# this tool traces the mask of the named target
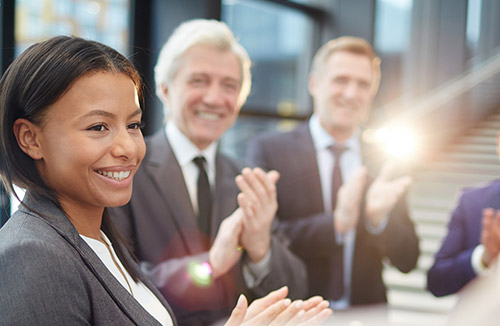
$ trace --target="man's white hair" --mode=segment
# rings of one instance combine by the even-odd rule
[[[161,51],[156,65],[154,69],[156,90],[157,95],[161,98],[162,86],[168,86],[173,80],[178,71],[181,59],[185,52],[192,47],[199,44],[212,45],[221,50],[228,50],[235,54],[240,64],[242,78],[240,91],[237,104],[241,107],[244,103],[249,94],[251,86],[251,74],[250,70],[251,62],[247,52],[238,42],[229,28],[225,23],[215,20],[199,19],[195,19],[183,23],[177,27],[164,45]]]

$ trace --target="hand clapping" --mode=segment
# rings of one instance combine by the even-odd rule
[[[247,326],[260,325],[305,326],[310,326],[319,325],[330,316],[332,312],[328,307],[328,302],[317,296],[311,298],[305,301],[300,300],[292,301],[286,298],[288,291],[288,287],[283,287],[275,291],[271,292],[266,296],[256,300],[249,306],[245,297],[241,295],[236,306],[233,310],[231,315],[224,326]]]
[[[395,168],[395,164],[388,162],[383,166],[381,171],[368,190],[366,202],[365,217],[371,222],[373,226],[378,226],[381,221],[387,216],[412,182],[411,177],[405,176],[390,180],[390,177]]]
[[[278,207],[275,184],[279,178],[279,173],[275,171],[266,172],[259,168],[244,168],[239,176],[236,177],[236,182],[241,191],[238,197],[238,202],[244,214],[243,219],[243,227],[240,238],[240,244],[247,252],[249,257],[253,262],[257,262],[264,258],[270,248],[271,238],[271,226]]]

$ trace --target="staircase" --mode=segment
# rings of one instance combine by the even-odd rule
[[[439,326],[446,323],[448,313],[453,307],[457,299],[456,295],[437,298],[426,290],[426,273],[433,263],[435,253],[440,247],[442,241],[447,232],[447,224],[461,187],[476,185],[500,177],[500,165],[496,150],[496,136],[500,128],[500,111],[479,125],[468,132],[446,152],[441,155],[439,159],[423,165],[414,175],[414,182],[410,190],[409,196],[410,214],[416,225],[416,229],[420,239],[421,255],[416,269],[408,274],[404,274],[387,265],[384,271],[384,280],[388,286],[389,312],[389,320],[396,324],[402,323],[414,325]]]

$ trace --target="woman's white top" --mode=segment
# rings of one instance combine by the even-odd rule
[[[95,239],[84,236],[80,234],[81,238],[89,245],[107,268],[126,290],[141,304],[143,308],[159,321],[163,326],[173,326],[173,321],[168,311],[154,294],[141,282],[135,283],[116,255],[110,241],[105,234],[101,230],[101,237],[109,245],[109,251],[105,244]],[[114,262],[115,260],[123,272],[122,274]],[[123,273],[126,278],[124,278]]]

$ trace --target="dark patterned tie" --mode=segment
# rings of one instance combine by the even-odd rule
[[[332,280],[330,290],[331,299],[335,301],[341,299],[344,293],[343,270],[343,245],[339,245],[334,251],[332,257]],[[330,148],[334,156],[334,164],[332,176],[332,198],[331,202],[332,208],[332,212],[334,212],[336,205],[338,191],[342,184],[342,176],[340,166],[340,157],[347,148],[344,146],[334,144]]]
[[[210,233],[210,222],[212,203],[211,193],[210,186],[207,173],[206,174],[205,165],[206,159],[202,156],[198,156],[193,159],[199,170],[197,185],[198,216],[198,225],[201,232],[207,235]]]

